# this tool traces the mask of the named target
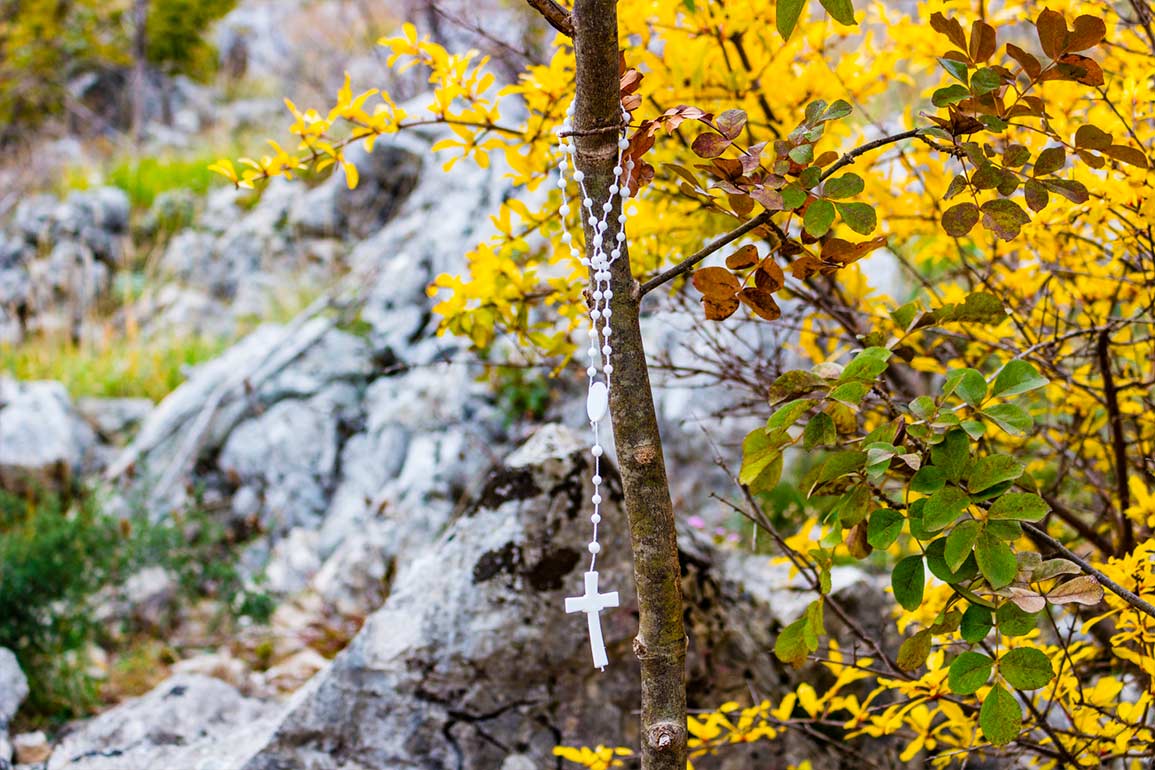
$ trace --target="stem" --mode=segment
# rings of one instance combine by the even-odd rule
[[[528,4],[540,13],[550,25],[554,27],[557,31],[569,37],[574,37],[574,23],[571,14],[563,7],[553,0],[527,0]]]
[[[1133,526],[1126,512],[1130,505],[1130,494],[1128,478],[1126,447],[1122,414],[1119,405],[1110,359],[1110,331],[1104,331],[1099,335],[1096,351],[1104,386],[1104,393],[1109,418],[1115,466],[1115,476],[1119,505],[1118,515],[1119,521],[1118,539],[1116,552],[1120,555],[1130,552],[1135,546]]]
[[[611,267],[614,367],[610,409],[629,522],[638,599],[639,629],[633,646],[641,664],[641,750],[643,770],[685,770],[687,750],[685,668],[686,643],[675,522],[639,320],[640,293],[632,274],[624,242],[621,256]],[[576,166],[582,170],[596,211],[606,201],[618,155],[616,133],[597,130],[621,124],[616,0],[576,0],[572,16],[576,74],[575,119]],[[613,243],[619,231],[620,198],[615,200],[604,238]],[[592,243],[594,232],[586,222],[586,244]]]
[[[1022,526],[1032,537],[1056,550],[1065,558],[1077,564],[1085,574],[1095,577],[1100,584],[1122,599],[1132,607],[1150,617],[1155,619],[1155,606],[1140,597],[1117,583],[1040,528],[1028,522],[1023,522]]]

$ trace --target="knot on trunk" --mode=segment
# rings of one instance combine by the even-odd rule
[[[649,746],[658,751],[664,751],[668,750],[684,741],[685,728],[677,723],[668,721],[662,721],[650,725],[646,731],[646,739]]]

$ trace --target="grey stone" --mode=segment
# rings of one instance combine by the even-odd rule
[[[14,653],[6,648],[0,647],[0,733],[5,733],[8,725],[29,693],[29,684]]]
[[[187,674],[173,676],[144,696],[121,704],[82,725],[60,741],[47,765],[48,770],[204,770],[232,770],[240,765],[248,753],[265,738],[278,706],[244,696],[223,681],[202,676]]]
[[[76,403],[76,409],[101,438],[108,442],[122,443],[143,421],[156,405],[148,398],[79,398]]]
[[[0,486],[10,490],[29,490],[33,489],[60,490],[73,483],[94,459],[95,435],[74,408],[67,392],[61,384],[49,381],[23,382],[0,377]]]
[[[24,197],[16,207],[12,222],[14,230],[29,243],[35,244],[50,237],[51,231],[59,201],[55,196],[43,194]]]

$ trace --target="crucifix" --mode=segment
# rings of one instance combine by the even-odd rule
[[[603,609],[619,606],[618,591],[598,594],[598,572],[592,570],[584,573],[585,595],[578,597],[566,597],[565,604],[567,613],[586,612],[594,667],[604,670],[608,660],[604,644],[600,620],[600,613]]]

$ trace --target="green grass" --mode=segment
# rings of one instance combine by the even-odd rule
[[[143,397],[158,401],[184,382],[184,369],[217,357],[233,340],[198,336],[182,337],[171,336],[145,340],[133,335],[108,335],[102,341],[76,343],[61,337],[34,338],[15,346],[0,346],[0,371],[22,380],[56,380],[62,382],[74,397]]]
[[[123,189],[128,195],[133,208],[148,209],[160,193],[178,189],[187,189],[197,194],[203,194],[213,187],[227,183],[223,178],[207,169],[219,156],[216,152],[184,156],[174,155],[162,157],[134,157],[126,156],[114,159],[105,169],[97,171],[81,167],[65,169],[61,183],[63,190],[87,189],[97,184],[110,185]]]

